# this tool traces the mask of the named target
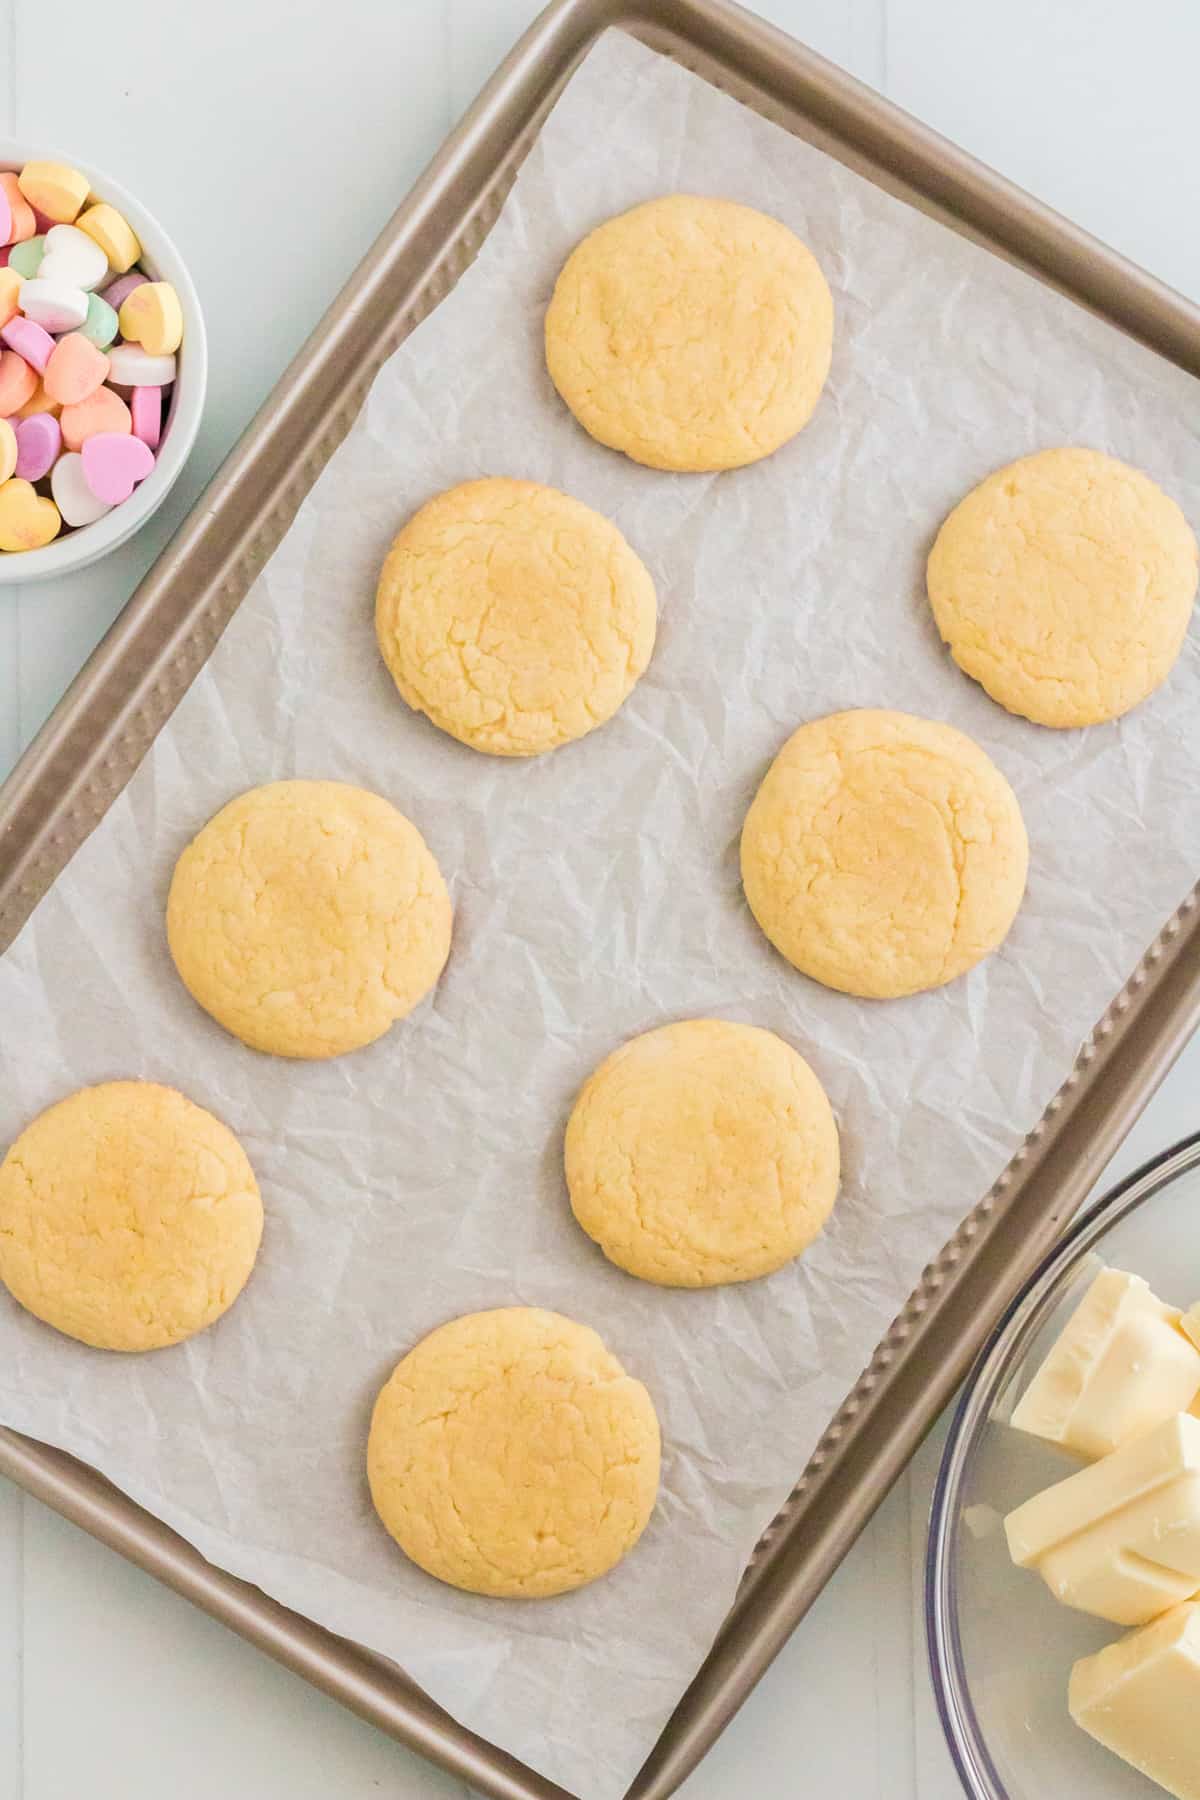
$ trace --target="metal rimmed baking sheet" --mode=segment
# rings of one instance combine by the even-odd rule
[[[334,317],[318,350],[302,357],[271,408],[273,433],[255,425],[234,458],[230,477],[223,471],[198,512],[152,575],[81,683],[88,705],[77,688],[14,780],[5,821],[13,830],[15,886],[25,881],[25,910],[37,885],[54,872],[54,861],[66,852],[71,831],[87,827],[89,810],[102,810],[159,725],[231,604],[235,605],[272,546],[272,540],[345,426],[358,397],[355,393],[336,417],[320,408],[320,383],[348,365],[328,362],[337,348],[368,375],[411,317],[397,305],[418,287],[423,303],[440,290],[436,278],[445,274],[434,253],[451,242],[458,257],[468,256],[490,215],[465,209],[470,224],[461,237],[463,212],[438,214],[427,184],[402,215],[412,236],[400,236],[376,253],[375,275],[383,298],[370,347],[351,343],[354,331],[363,328],[363,315]],[[918,1358],[928,1332],[944,1332],[957,1296],[970,1295],[972,1279],[996,1284],[998,1293],[1012,1269],[999,1270],[1000,1257],[969,1255],[940,1303],[932,1303],[938,1279],[917,1297],[904,1327],[860,1389],[830,1442],[841,1447],[819,1465],[819,1480],[810,1480],[788,1523],[774,1536],[705,1671],[710,1699],[697,1692],[691,1714],[668,1735],[659,1780],[670,1779],[745,1686],[812,1590],[883,1490],[891,1462],[919,1433],[970,1339],[970,1330],[956,1337],[936,1336],[941,1358],[935,1372],[920,1372]],[[1103,1149],[1104,1138],[1132,1118],[1132,1098],[1165,1066],[1175,1033],[1185,1027],[1190,1012],[1167,1013],[1192,997],[1181,982],[1163,1013],[1152,1013],[1149,1004],[1133,1004],[1125,1015],[1133,1022],[1120,1033],[1122,1057],[1091,1058],[1058,1115],[1059,1124],[1044,1132],[1004,1190],[1004,1206],[990,1206],[998,1243],[1017,1235],[1011,1220],[1025,1207],[1041,1232],[1054,1228],[1054,1209],[1069,1205],[1072,1185],[1088,1178],[1088,1166]],[[697,62],[695,41],[709,33],[709,55],[722,30],[730,34],[724,49],[742,49],[753,77],[785,82],[770,104],[779,111],[779,94],[804,93],[827,138],[839,95],[850,110],[841,117],[848,127],[868,100],[850,83],[790,50],[778,35],[717,7],[656,8],[652,34],[658,45]],[[448,185],[456,204],[471,197],[454,184],[469,174],[484,139],[470,133],[497,124],[497,95],[504,91],[514,123],[519,101],[534,101],[533,89],[521,87],[533,49],[564,57],[567,27],[579,32],[586,9],[559,6],[517,53],[502,81],[431,177]],[[1169,337],[1181,325],[1179,304],[1159,297],[1097,254],[1097,290],[1125,308],[1122,319],[1148,338],[1156,323]],[[865,1477],[841,1492],[835,1536],[822,1537],[819,1501],[837,1469]],[[1047,1207],[1047,1190],[1036,1187],[1037,1158],[1048,1159],[1065,1156],[1066,1182],[1054,1191],[1054,1206]],[[1152,1058],[1135,1071],[1125,1052],[1133,1033],[1150,1016]],[[1022,240],[1020,207],[1016,207],[1013,241],[1042,254],[1036,209],[1023,221],[1030,229]],[[902,148],[919,164],[920,151],[937,151],[915,130],[909,143],[898,125],[893,155],[899,168]],[[509,159],[489,167],[487,199],[490,204],[518,158],[518,148],[509,147]],[[1121,1109],[1096,1104],[1109,1062],[1118,1072],[1111,1078],[1121,1089]],[[871,148],[882,149],[891,109],[870,101],[876,136],[866,135]],[[570,41],[572,55],[604,19],[603,9],[591,9],[585,34]],[[724,86],[738,86],[738,65],[709,65],[704,72],[719,72]],[[34,840],[58,830],[64,838],[39,861]],[[42,780],[57,804],[24,810]],[[975,199],[981,219],[995,195],[983,178]],[[72,788],[83,804],[73,823],[62,787]],[[919,1392],[910,1408],[901,1404],[906,1371]],[[691,47],[671,35],[681,21],[695,33]],[[278,449],[281,437],[298,461],[284,471]],[[1159,995],[1160,981],[1145,979],[1140,994]],[[537,68],[547,82],[560,66],[548,61]],[[991,1236],[991,1228],[977,1223],[973,1236],[978,1243]],[[957,1252],[972,1242],[971,1231],[964,1231]],[[478,1787],[487,1785],[476,1770],[470,1772]],[[1064,253],[1073,241],[1067,233],[1060,242]],[[1062,273],[1070,276],[1070,257],[1065,254]],[[433,257],[417,269],[420,254]],[[946,152],[946,167],[958,167]],[[1087,1119],[1088,1101],[1097,1117]],[[104,713],[107,696],[114,711]],[[109,748],[114,761],[103,765]]]

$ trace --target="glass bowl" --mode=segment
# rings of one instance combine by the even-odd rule
[[[1140,1274],[1161,1299],[1184,1308],[1200,1297],[1200,1138],[1199,1134],[1166,1151],[1132,1174],[1079,1219],[1030,1279],[986,1345],[966,1384],[953,1421],[933,1497],[926,1569],[926,1623],[933,1687],[947,1743],[966,1792],[976,1800],[1145,1800],[1164,1792],[1093,1741],[1072,1722],[1066,1705],[1071,1663],[1123,1635],[1123,1629],[1061,1606],[1036,1574],[1011,1564],[1001,1521],[1004,1514],[1034,1493],[1080,1468],[1080,1462],[1011,1428],[1006,1421],[1025,1386],[1096,1273],[1105,1265]]]

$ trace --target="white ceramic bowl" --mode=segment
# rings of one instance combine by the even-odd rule
[[[109,202],[128,219],[142,245],[141,267],[152,278],[171,282],[179,295],[184,318],[184,332],[169,415],[153,471],[125,502],[94,523],[65,534],[44,548],[30,552],[0,553],[0,586],[24,584],[86,567],[132,536],[161,505],[177,479],[194,444],[202,416],[207,382],[207,349],[204,322],[194,284],[179,251],[158,221],[136,198],[103,171],[56,148],[30,145],[0,136],[0,170],[19,171],[29,160],[65,161],[88,176],[94,197]]]

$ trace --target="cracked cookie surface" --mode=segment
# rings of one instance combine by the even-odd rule
[[[656,631],[656,595],[649,573],[614,525],[578,500],[541,484],[496,477],[467,483],[440,494],[420,509],[399,532],[384,564],[377,589],[376,626],[380,651],[403,699],[444,731],[477,750],[500,756],[533,756],[577,739],[609,719],[625,700],[650,661]]]
[[[449,954],[453,911],[438,865],[415,826],[379,795],[339,782],[296,780],[255,787],[229,803],[208,822],[180,857],[170,886],[166,919],[169,948],[180,976],[194,998],[220,1024],[255,1050],[313,1060],[336,1056],[371,1043],[412,1010],[435,985]]]
[[[403,1358],[377,1397],[370,1428],[366,1463],[372,1499],[383,1524],[409,1558],[432,1576],[466,1591],[498,1597],[539,1598],[566,1592],[604,1575],[632,1548],[652,1515],[658,1488],[661,1439],[655,1410],[644,1385],[628,1376],[594,1331],[554,1312],[516,1307],[465,1315],[434,1330]]]
[[[998,946],[1011,926],[1024,892],[1029,847],[1018,803],[1006,779],[977,744],[950,726],[891,711],[864,709],[829,716],[799,728],[776,757],[747,814],[741,840],[742,881],[750,908],[766,936],[794,966],[828,987],[866,998],[894,998],[937,987],[964,973]]]
[[[829,1102],[813,1070],[793,1048],[769,1030],[719,1020],[697,1019],[668,1025],[635,1037],[608,1057],[582,1087],[569,1120],[565,1142],[566,1178],[575,1218],[610,1260],[637,1277],[667,1286],[701,1287],[748,1280],[773,1272],[804,1251],[822,1229],[836,1198],[839,1169],[838,1134]]]
[[[1115,719],[1145,699],[1169,674],[1186,636],[1197,589],[1197,539],[1179,507],[1147,475],[1098,451],[1061,447],[1028,456],[994,473],[964,498],[945,520],[929,557],[926,586],[937,626],[956,663],[1005,709],[1045,726],[1069,728]]]
[[[545,349],[549,373],[562,399],[592,437],[643,464],[668,471],[715,471],[742,466],[770,455],[808,423],[830,368],[833,334],[833,299],[821,269],[809,249],[780,221],[729,200],[675,194],[652,200],[602,224],[579,244],[562,267],[545,320]]]
[[[16,1300],[39,1319],[87,1345],[114,1351],[144,1351],[173,1345],[214,1323],[236,1299],[251,1273],[264,1227],[262,1204],[253,1171],[238,1140],[223,1123],[174,1089],[143,1081],[114,1081],[78,1091],[41,1113],[17,1138],[0,1167],[0,1278]]]

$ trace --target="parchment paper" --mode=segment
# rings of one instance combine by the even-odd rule
[[[259,1271],[226,1320],[185,1347],[136,1359],[89,1352],[0,1301],[0,1419],[84,1457],[224,1566],[327,1625],[396,1659],[453,1714],[589,1800],[612,1800],[635,1772],[719,1627],[751,1549],[926,1262],[988,1187],[1067,1073],[1082,1040],[1200,865],[1200,661],[1195,633],[1168,685],[1123,723],[1075,734],[1044,731],[1007,716],[948,663],[926,614],[921,567],[935,526],[969,485],[1012,456],[1063,441],[1094,444],[1147,468],[1200,520],[1200,407],[1194,382],[633,41],[611,34],[594,49],[547,124],[476,266],[382,371],[361,418],[143,767],[0,964],[0,1141],[76,1085],[131,1074],[174,1082],[232,1125],[260,1174],[269,1219]],[[508,1303],[540,1303],[590,1322],[655,1395],[666,1440],[662,1501],[641,1546],[613,1576],[559,1601],[503,1604],[459,1595],[411,1568],[372,1517],[362,1470],[368,1408],[396,1358],[447,1316]],[[820,989],[786,967],[756,930],[739,891],[736,837],[753,790],[784,737],[802,720],[863,703],[945,718],[976,736],[1015,784],[1032,839],[1029,894],[1004,950],[951,988],[910,1001],[868,1005]],[[674,188],[729,195],[776,213],[814,248],[834,287],[838,325],[832,380],[810,427],[767,463],[717,478],[650,473],[591,443],[556,399],[542,365],[541,320],[557,268],[582,233],[628,205]],[[212,812],[245,786],[291,775],[340,778],[381,791],[419,824],[447,873],[456,906],[455,948],[434,999],[372,1049],[326,1064],[296,1065],[247,1051],[195,1009],[169,965],[161,914],[175,855]],[[391,535],[418,504],[446,485],[490,472],[528,476],[565,488],[613,518],[652,568],[661,601],[660,637],[649,671],[616,719],[578,744],[531,762],[493,760],[456,745],[401,705],[375,652],[374,579]],[[633,1032],[693,1014],[747,1019],[785,1035],[816,1065],[840,1119],[846,1179],[829,1230],[802,1261],[766,1282],[701,1293],[662,1291],[614,1271],[572,1223],[561,1178],[561,1131],[575,1090],[599,1059]]]

